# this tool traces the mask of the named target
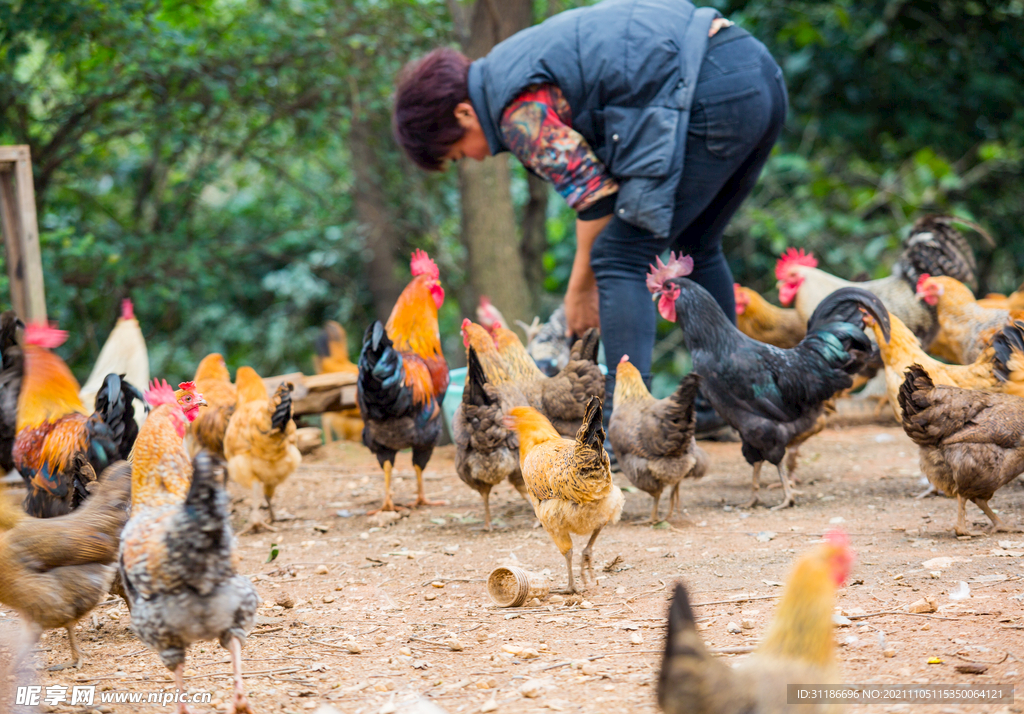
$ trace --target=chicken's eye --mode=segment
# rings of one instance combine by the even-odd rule
[[[192,400],[191,396],[186,396],[185,400],[187,401],[185,402],[191,402]]]

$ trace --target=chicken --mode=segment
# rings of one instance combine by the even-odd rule
[[[17,407],[24,366],[23,352],[19,342],[19,335],[25,326],[14,312],[8,311],[0,314],[0,476],[14,470],[13,447],[17,432]]]
[[[948,365],[932,358],[923,351],[912,332],[896,316],[890,316],[890,338],[886,339],[872,317],[865,315],[865,323],[873,330],[885,368],[885,376],[888,399],[898,419],[902,420],[898,397],[906,371],[913,364],[919,364],[935,383],[967,389],[1014,394],[1024,397],[1024,321],[1008,325],[995,335],[990,346],[973,363],[966,365]]]
[[[79,395],[84,404],[93,404],[109,373],[118,374],[130,384],[144,386],[150,382],[149,364],[147,347],[130,299],[124,299],[121,304],[121,314],[107,340],[104,344],[89,376],[81,388]],[[145,411],[134,414],[137,427],[145,418]]]
[[[449,383],[448,365],[441,350],[437,313],[444,300],[444,291],[440,283],[438,268],[423,250],[413,252],[410,267],[413,278],[400,295],[386,325],[376,321],[366,329],[360,356],[357,395],[360,411],[364,419],[363,442],[376,456],[385,474],[384,500],[379,511],[396,511],[391,494],[391,476],[397,451],[411,447],[413,464],[417,479],[418,494],[415,505],[444,505],[426,498],[422,475],[441,433],[443,422],[441,405]]]
[[[519,446],[517,436],[504,424],[505,410],[511,405],[507,401],[503,403],[503,394],[499,389],[489,384],[475,349],[469,346],[467,376],[462,401],[453,418],[453,440],[456,447],[455,466],[459,479],[481,494],[484,503],[485,529],[492,530],[489,497],[491,489],[507,479],[524,498],[528,498],[519,462]]]
[[[155,407],[139,436],[137,451],[148,458],[134,461],[132,470],[133,512],[123,532],[119,558],[120,574],[132,604],[132,626],[139,638],[158,653],[163,664],[173,672],[177,689],[185,691],[184,667],[187,648],[196,641],[217,640],[230,652],[234,674],[234,695],[227,711],[251,714],[244,688],[241,669],[241,648],[253,624],[260,599],[249,578],[236,573],[228,496],[222,487],[223,471],[220,460],[202,450],[190,465],[182,443],[188,421],[167,385],[147,394]],[[179,702],[179,714],[190,712],[189,706]]]
[[[709,460],[707,454],[697,446],[695,439],[696,414],[693,402],[698,392],[700,377],[692,373],[683,379],[678,389],[669,397],[659,400],[650,394],[639,372],[629,361],[628,355],[623,357],[617,368],[613,412],[610,419],[608,437],[624,473],[632,484],[653,497],[651,523],[657,523],[659,502],[664,488],[671,487],[670,504],[666,519],[671,518],[677,506],[679,486],[683,479],[700,479],[705,475]]]
[[[958,514],[954,530],[957,536],[975,535],[968,530],[965,511],[967,501],[973,501],[991,521],[993,531],[1010,531],[987,504],[995,492],[1024,472],[1024,398],[1006,394],[991,394],[948,386],[936,386],[921,365],[914,364],[908,369],[898,397],[903,416],[902,424],[906,433],[920,448],[920,467],[933,487],[958,501]]]
[[[923,274],[917,284],[916,296],[927,304],[936,309],[940,332],[935,342],[942,344],[942,351],[937,353],[934,343],[930,351],[940,357],[961,365],[973,363],[989,344],[997,333],[1012,320],[1024,319],[1024,313],[997,308],[986,308],[979,305],[970,289],[962,283],[950,277]]]
[[[768,630],[752,655],[735,666],[714,658],[706,648],[696,628],[695,618],[686,588],[677,583],[669,613],[667,637],[658,686],[658,703],[666,714],[830,714],[843,710],[840,703],[787,704],[787,684],[835,685],[840,682],[834,651],[833,612],[836,591],[846,581],[855,556],[844,533],[831,532],[825,535],[825,541],[799,558],[789,576],[780,602]]]
[[[317,374],[332,373],[348,374],[354,377],[358,375],[358,367],[349,360],[347,335],[343,327],[335,321],[327,321],[315,341],[316,353],[314,363]],[[358,407],[335,412],[326,412],[321,415],[325,443],[331,443],[335,438],[352,441],[360,440],[364,424]]]
[[[612,481],[608,456],[603,447],[605,435],[602,425],[601,399],[593,396],[587,405],[583,423],[574,440],[564,439],[541,413],[532,407],[514,407],[509,411],[508,424],[517,431],[520,447],[520,466],[536,516],[565,559],[568,577],[568,592],[578,593],[572,567],[572,533],[591,536],[582,554],[580,568],[583,581],[586,586],[588,568],[593,576],[592,549],[599,533],[605,526],[618,522],[624,502],[622,491]]]
[[[273,530],[260,516],[260,505],[265,499],[271,524],[275,520],[272,499],[277,488],[296,471],[301,462],[301,454],[297,446],[296,426],[292,418],[292,384],[285,382],[278,386],[273,397],[269,397],[263,381],[251,367],[243,366],[236,373],[238,402],[224,438],[224,448],[229,476],[237,483],[252,490],[252,513],[246,531]]]
[[[1018,310],[1024,310],[1024,284],[1022,284],[1012,293],[1008,296],[991,293],[982,298],[977,301],[980,307],[993,308],[1015,311]]]
[[[516,334],[504,328],[496,328],[495,340],[498,350],[512,381],[521,390],[529,405],[540,411],[552,424],[560,434],[571,437],[579,430],[587,406],[592,397],[604,398],[606,380],[597,362],[600,343],[598,330],[590,329],[572,346],[569,362],[558,374],[550,378],[543,374],[528,353]]]
[[[143,397],[138,390],[115,374],[108,375],[96,399],[96,410],[90,413],[79,399],[79,386],[65,363],[50,350],[63,343],[68,333],[42,325],[28,325],[25,331],[24,368],[17,408],[16,436],[13,451],[14,464],[24,479],[27,490],[24,506],[29,515],[44,518],[67,514],[79,506],[89,493],[89,486],[108,464],[129,454],[138,429],[134,421],[133,399]]]
[[[978,228],[969,222],[945,216],[926,216],[917,220],[904,244],[904,249],[890,277],[859,283],[852,283],[817,269],[817,260],[811,255],[791,248],[780,258],[776,266],[776,276],[779,282],[780,300],[784,306],[793,302],[799,316],[806,321],[820,302],[828,295],[841,287],[858,287],[878,296],[892,314],[900,318],[913,332],[927,349],[938,332],[935,310],[915,299],[915,288],[921,274],[948,275],[968,284],[976,284],[976,266],[973,254],[962,234],[952,227],[952,223],[962,223]]]
[[[19,612],[27,633],[23,649],[14,659],[16,666],[32,651],[43,629],[66,628],[72,656],[72,662],[53,666],[51,670],[81,667],[84,659],[75,634],[75,624],[105,598],[115,571],[120,533],[127,519],[131,467],[125,462],[119,462],[103,472],[91,496],[81,508],[70,514],[48,519],[35,519],[23,513],[6,495],[0,495],[0,519],[4,531],[0,536],[0,559],[4,572],[0,582],[0,603]]]
[[[785,494],[779,508],[794,505],[794,496],[782,461],[787,449],[797,446],[823,427],[826,406],[836,393],[851,387],[852,377],[873,358],[874,349],[863,329],[862,309],[876,316],[888,336],[888,314],[878,297],[857,288],[843,288],[826,297],[811,316],[806,336],[794,349],[782,349],[748,338],[732,325],[706,290],[684,277],[692,270],[692,260],[671,256],[668,264],[653,266],[646,283],[658,302],[659,313],[667,320],[679,323],[693,363],[693,371],[702,377],[701,390],[718,414],[740,433],[743,455],[753,467],[753,505],[759,501],[759,476],[764,460],[776,466]]]
[[[237,395],[237,388],[232,382],[223,357],[218,353],[212,353],[205,356],[198,365],[194,380],[197,389],[203,396],[208,405],[190,424],[185,443],[190,456],[194,457],[202,448],[220,457],[224,457],[224,436],[236,407]]]
[[[493,335],[497,327],[508,327],[508,324],[504,317],[497,307],[493,305],[487,296],[480,296],[476,312],[476,316],[479,323],[483,328]]]
[[[754,290],[741,286],[737,282],[734,286],[737,320],[737,326],[744,334],[756,340],[782,348],[792,348],[801,341],[806,333],[806,321],[801,318],[795,309],[780,308],[770,303]]]
[[[527,351],[544,374],[550,377],[555,375],[567,364],[570,357],[571,341],[566,337],[568,330],[563,303],[552,312],[547,322],[541,324],[539,317],[535,316],[531,324],[516,320],[517,325],[524,330],[527,340]]]

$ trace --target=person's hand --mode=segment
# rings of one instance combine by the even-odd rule
[[[565,313],[567,325],[567,337],[581,336],[590,328],[600,326],[598,292],[596,283],[583,287],[575,286],[571,280],[565,296]]]
[[[731,26],[735,23],[725,18],[715,18],[710,27],[708,33],[709,38],[713,37],[720,29]]]

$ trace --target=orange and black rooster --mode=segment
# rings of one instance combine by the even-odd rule
[[[418,488],[417,505],[443,505],[427,500],[424,490],[423,473],[442,430],[441,404],[449,383],[449,370],[441,349],[437,313],[444,300],[444,291],[440,283],[438,267],[423,250],[415,250],[410,265],[413,278],[399,297],[386,325],[376,321],[366,330],[360,355],[357,388],[358,405],[364,420],[363,441],[376,455],[385,473],[385,492],[381,511],[396,510],[391,495],[391,475],[397,451],[411,447]]]
[[[27,495],[23,506],[29,515],[44,518],[67,514],[79,506],[89,493],[89,486],[105,468],[116,460],[127,458],[139,431],[134,419],[133,399],[144,400],[141,392],[115,374],[108,375],[96,396],[95,410],[90,414],[79,398],[79,385],[64,362],[50,350],[63,343],[68,333],[47,326],[31,324],[25,330],[24,364],[17,410],[16,435],[13,450],[13,461],[26,483]]]

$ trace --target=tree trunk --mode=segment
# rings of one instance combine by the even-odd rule
[[[545,180],[528,173],[529,200],[524,209],[521,222],[522,228],[522,245],[521,250],[525,277],[528,285],[532,285],[538,291],[543,284],[545,273],[543,263],[543,256],[547,246],[546,216],[548,207],[549,185]],[[534,308],[539,307],[534,300]]]
[[[387,201],[378,179],[375,153],[370,143],[372,128],[356,106],[354,110],[349,139],[349,145],[355,177],[354,188],[354,204],[365,246],[370,255],[367,266],[367,281],[372,295],[377,319],[386,321],[403,288],[395,276],[395,257],[400,243],[397,229],[389,217]]]
[[[460,162],[459,169],[462,203],[462,235],[469,257],[469,297],[474,303],[482,295],[487,295],[513,327],[516,319],[528,320],[533,311],[531,292],[527,284],[516,221],[510,191],[510,177],[507,153],[478,162],[466,160]],[[532,24],[532,0],[477,0],[473,6],[469,30],[464,39],[464,50],[471,60],[485,55],[495,44]],[[464,305],[464,310],[469,313],[470,305]]]

